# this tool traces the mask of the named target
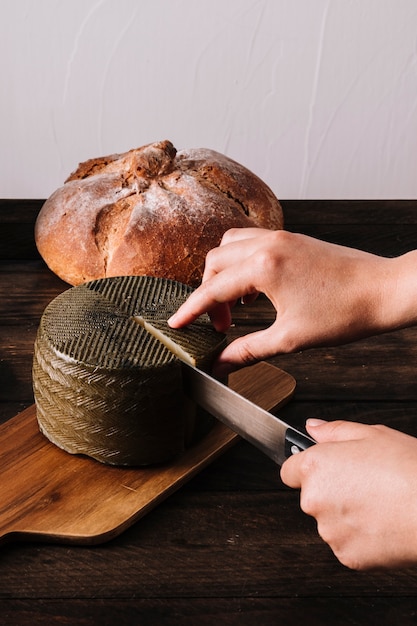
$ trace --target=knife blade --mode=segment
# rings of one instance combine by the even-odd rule
[[[315,444],[314,440],[309,437],[244,397],[203,371],[184,361],[182,361],[184,393],[199,405],[243,438],[258,448],[280,466],[289,457]]]

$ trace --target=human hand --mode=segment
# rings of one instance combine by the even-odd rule
[[[303,511],[316,519],[319,534],[329,545],[340,562],[348,567],[361,570],[373,568],[410,566],[417,563],[417,439],[384,426],[373,426],[342,421],[326,422],[319,420],[307,420],[307,431],[318,443],[307,450],[291,457],[281,467],[281,478],[288,486],[301,489],[300,504]]]
[[[384,330],[393,323],[389,311],[392,293],[389,288],[393,275],[393,260],[284,231],[271,231],[255,229],[234,229],[226,233],[219,247],[209,252],[201,285],[169,321],[170,325],[177,328],[189,324],[204,312],[208,312],[216,329],[225,332],[231,324],[231,308],[239,298],[250,303],[261,291],[269,298],[276,310],[276,320],[269,328],[236,339],[221,353],[215,366],[215,374],[222,375],[243,366],[275,355],[314,346],[342,343]]]

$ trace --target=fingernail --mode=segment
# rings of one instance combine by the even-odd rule
[[[174,314],[167,320],[167,324],[170,326],[175,326],[176,318],[177,317],[176,314]]]
[[[317,427],[325,423],[326,423],[326,421],[321,419],[315,418],[308,418],[306,421],[306,425],[314,427]]]

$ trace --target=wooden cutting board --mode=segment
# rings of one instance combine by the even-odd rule
[[[34,404],[0,427],[0,543],[12,540],[31,539],[66,543],[97,544],[115,537],[176,490],[238,440],[237,435],[217,421],[209,433],[171,463],[163,466],[143,468],[123,468],[104,465],[90,458],[68,454],[48,441],[38,430]],[[269,364],[262,362],[234,373],[229,378],[230,387],[267,410],[273,410],[288,401],[295,389],[295,380],[287,373]]]

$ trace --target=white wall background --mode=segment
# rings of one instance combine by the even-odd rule
[[[169,138],[177,148],[208,147],[230,155],[263,178],[280,198],[417,198],[417,0],[0,0],[0,198],[45,198],[53,192],[80,161]]]

